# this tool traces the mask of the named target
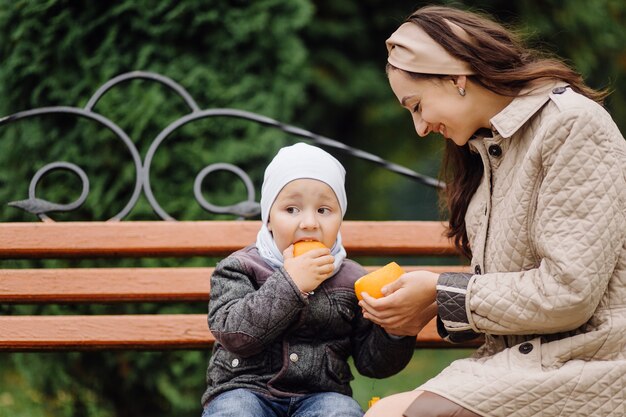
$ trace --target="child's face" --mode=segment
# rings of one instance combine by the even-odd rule
[[[299,241],[308,240],[316,240],[321,242],[329,248],[333,246],[336,240],[342,220],[342,214],[340,206],[334,191],[325,183],[314,179],[297,179],[289,183],[280,191],[271,208],[269,214],[268,228],[272,233],[278,249],[282,252],[290,245]]]

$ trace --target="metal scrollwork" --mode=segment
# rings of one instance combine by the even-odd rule
[[[8,205],[19,208],[36,215],[43,221],[52,221],[45,213],[56,212],[71,211],[80,207],[85,201],[89,192],[89,181],[85,172],[78,166],[72,163],[66,162],[55,162],[46,165],[38,170],[33,177],[29,186],[29,198],[24,200],[9,202]],[[82,189],[81,194],[77,200],[68,204],[62,204],[54,203],[36,197],[36,188],[38,183],[45,174],[55,170],[68,170],[76,174],[80,179],[82,183]]]
[[[133,208],[139,199],[142,188],[154,212],[165,220],[176,220],[159,205],[153,194],[150,181],[150,168],[155,153],[162,142],[175,131],[190,122],[211,117],[229,117],[242,119],[280,130],[291,135],[309,140],[320,146],[333,148],[359,158],[379,165],[389,170],[431,187],[438,188],[445,187],[442,182],[381,158],[375,155],[300,128],[279,122],[266,116],[235,109],[221,108],[201,110],[186,89],[168,77],[156,73],[141,71],[134,71],[116,76],[101,86],[92,96],[84,108],[60,106],[45,107],[19,112],[0,119],[0,127],[15,121],[45,114],[70,114],[95,121],[108,129],[124,142],[130,153],[135,167],[136,179],[131,197],[121,211],[108,220],[122,220]],[[149,147],[143,162],[136,147],[127,134],[114,122],[93,110],[103,95],[117,85],[134,79],[143,79],[157,82],[167,87],[184,100],[191,112],[176,120],[159,133]],[[46,213],[70,211],[80,207],[86,199],[89,192],[89,180],[84,171],[76,165],[66,162],[53,162],[40,169],[31,180],[28,199],[8,204],[35,214],[44,221],[52,221]],[[256,217],[260,212],[260,205],[255,200],[254,186],[248,175],[241,169],[231,164],[220,163],[206,166],[196,177],[194,185],[195,198],[204,209],[215,214],[231,214],[244,218]],[[35,197],[36,184],[45,173],[56,169],[70,170],[81,178],[83,188],[79,199],[70,204],[56,204]],[[206,201],[202,195],[201,186],[205,177],[216,170],[224,170],[234,173],[244,182],[247,192],[247,199],[229,206],[217,206]]]
[[[253,217],[261,214],[261,208],[259,203],[255,201],[255,189],[253,183],[248,175],[241,169],[234,165],[226,163],[216,163],[205,167],[197,176],[194,183],[194,191],[195,197],[199,204],[207,211],[215,213],[225,213],[238,215],[240,219]],[[230,206],[218,206],[210,203],[205,200],[202,194],[202,181],[211,173],[219,170],[223,170],[231,172],[237,175],[243,181],[247,191],[247,200],[241,202]]]
[[[20,112],[1,118],[0,119],[0,127],[15,121],[50,114],[69,114],[95,121],[111,131],[116,137],[123,141],[130,153],[135,166],[136,180],[132,195],[130,199],[122,210],[108,220],[120,220],[128,214],[136,204],[141,194],[141,159],[138,151],[136,147],[129,137],[119,126],[109,119],[97,113],[74,107],[58,106],[53,106],[28,110]],[[66,209],[56,209],[41,212],[36,214],[41,218],[41,215],[54,211],[70,211]]]

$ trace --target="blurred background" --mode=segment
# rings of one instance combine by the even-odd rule
[[[385,40],[412,10],[427,4],[448,4],[488,13],[524,35],[532,46],[556,53],[581,72],[590,86],[614,91],[605,103],[622,132],[626,132],[626,3],[622,0],[415,1],[349,0],[135,0],[104,2],[57,0],[0,0],[0,116],[43,106],[85,106],[98,87],[119,74],[135,70],[151,71],[170,77],[186,89],[202,109],[226,107],[254,112],[323,135],[436,178],[444,142],[439,137],[417,138],[409,115],[398,105],[385,79]],[[131,352],[0,354],[0,417],[77,416],[199,416],[209,351]],[[0,221],[40,221],[32,215],[8,206],[7,202],[27,198],[29,180],[40,167],[52,161],[70,161],[82,167],[90,178],[91,191],[84,205],[74,213],[53,215],[55,220],[106,220],[118,213],[129,200],[135,182],[135,167],[123,142],[94,122],[70,116],[44,116],[0,126]],[[216,162],[231,162],[250,174],[259,194],[263,170],[278,148],[299,140],[278,130],[239,120],[213,117],[188,124],[167,138],[154,155],[150,178],[155,197],[166,212],[180,220],[234,218],[206,213],[193,198],[193,179],[204,166]],[[348,220],[439,220],[436,190],[346,154],[327,149],[347,166]],[[181,98],[157,83],[141,80],[120,84],[105,95],[93,110],[118,124],[133,140],[143,159],[158,133],[190,111]],[[413,362],[400,374],[382,381],[357,376],[353,384],[356,399],[365,407],[369,398],[412,388],[470,350],[416,351]],[[203,182],[202,192],[210,202],[224,206],[245,199],[245,188],[238,179],[225,173]],[[80,195],[80,179],[63,172],[51,174],[39,185],[36,196],[60,203],[69,203]],[[158,219],[143,196],[126,219]],[[51,306],[54,312],[113,311],[111,306]],[[0,267],[63,266],[61,260],[27,263],[0,261]],[[0,305],[0,314],[18,314],[42,308]],[[206,312],[206,304],[170,307],[191,312]],[[190,266],[213,266],[216,259],[193,259]],[[144,305],[145,311],[162,311],[159,305]],[[152,265],[151,260],[141,260],[141,265]]]

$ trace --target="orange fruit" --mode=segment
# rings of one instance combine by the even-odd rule
[[[302,241],[294,243],[294,247],[293,252],[294,257],[299,256],[311,250],[321,248],[327,248],[324,244],[318,241]]]
[[[359,300],[362,300],[361,292],[366,292],[371,296],[375,298],[381,298],[383,295],[381,291],[381,288],[395,280],[405,273],[403,269],[395,262],[392,262],[384,266],[363,276],[356,281],[354,285],[356,295]]]

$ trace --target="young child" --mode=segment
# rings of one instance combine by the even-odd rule
[[[301,143],[281,149],[266,169],[261,193],[262,225],[255,244],[235,252],[218,264],[212,277],[208,321],[216,340],[207,373],[208,387],[202,398],[204,417],[252,417],[273,416],[342,417],[363,416],[363,411],[353,398],[349,383],[353,378],[347,359],[352,355],[358,372],[369,377],[383,378],[401,371],[412,357],[415,341],[413,337],[390,336],[382,328],[363,318],[353,287],[355,281],[367,272],[360,265],[346,258],[339,230],[347,205],[344,186],[345,170],[335,158],[319,148]],[[293,257],[293,243],[316,239],[328,248],[315,249],[297,257]]]

